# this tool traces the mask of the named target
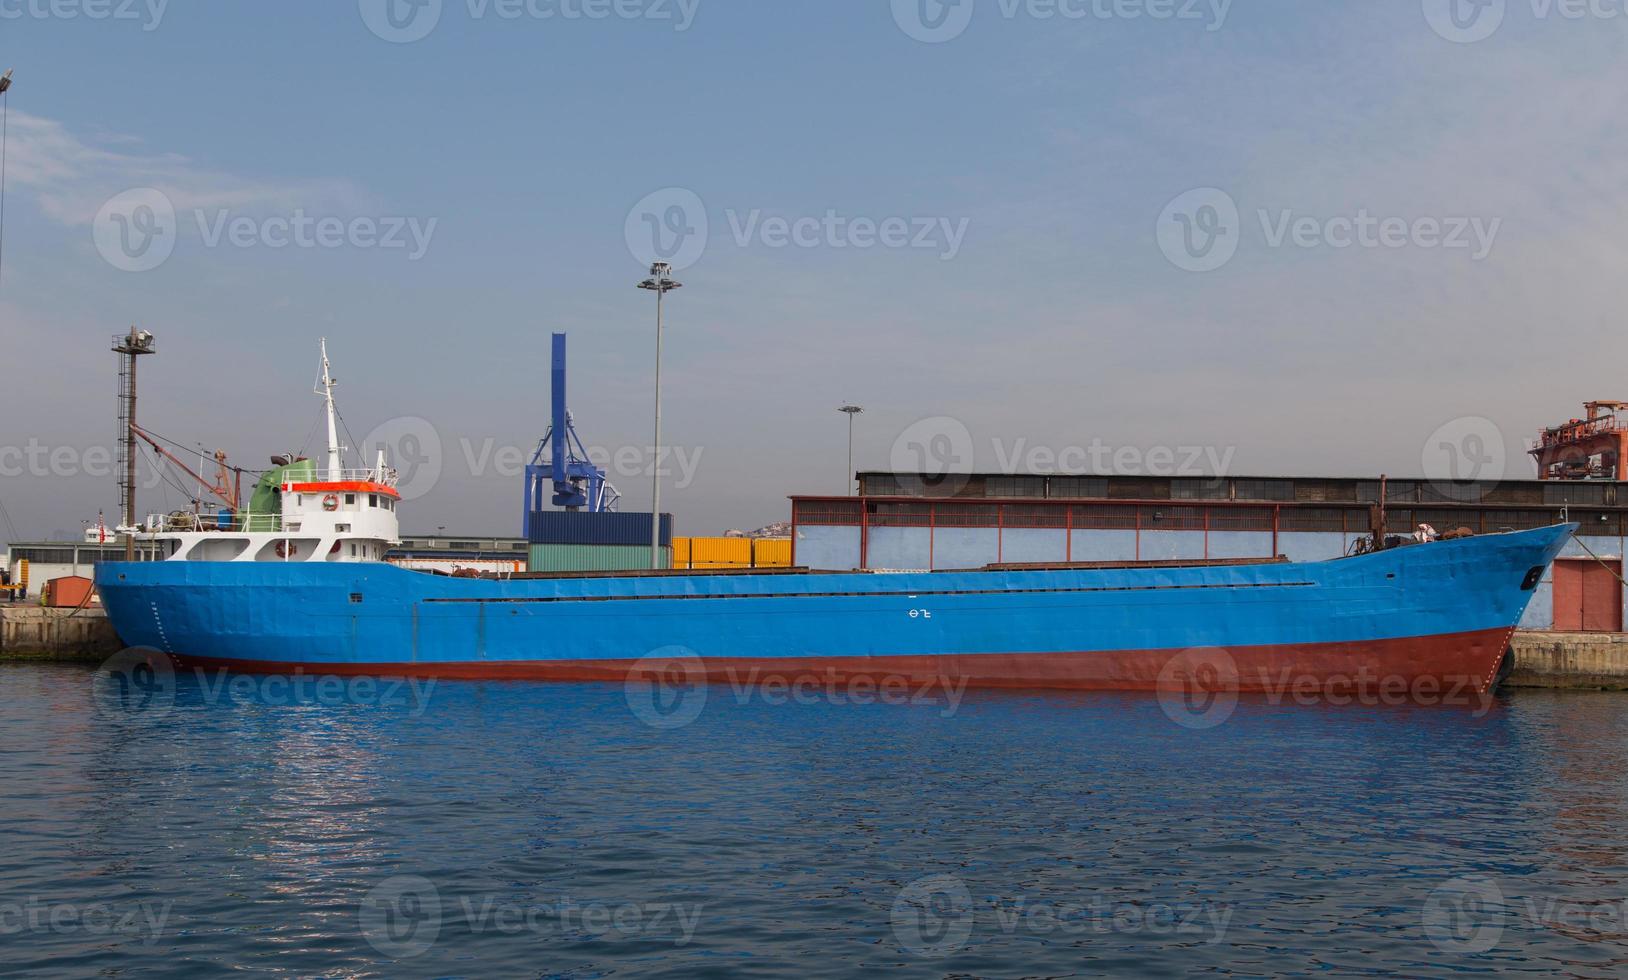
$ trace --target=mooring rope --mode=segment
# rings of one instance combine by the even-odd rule
[[[1609,572],[1621,583],[1625,586],[1628,586],[1628,582],[1618,570],[1614,568],[1605,560],[1596,555],[1582,540],[1580,536],[1574,533],[1572,537],[1586,553]]]

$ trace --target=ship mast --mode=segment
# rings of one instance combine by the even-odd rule
[[[336,414],[333,395],[333,389],[336,383],[331,376],[325,338],[321,342],[321,357],[322,373],[319,393],[325,398],[328,445],[328,459],[326,480],[336,482],[342,480],[342,461],[340,447],[338,441]]]

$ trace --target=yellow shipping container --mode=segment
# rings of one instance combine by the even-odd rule
[[[758,539],[753,542],[754,548],[754,563],[756,568],[783,568],[791,566],[792,551],[790,539]]]
[[[740,538],[691,538],[690,562],[692,568],[752,568],[752,543],[750,539]]]
[[[705,538],[689,538],[675,537],[673,541],[674,567],[696,570],[762,568],[789,568],[791,561],[791,543],[789,539]]]

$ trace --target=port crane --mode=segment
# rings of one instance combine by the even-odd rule
[[[1585,403],[1586,418],[1573,418],[1565,424],[1544,429],[1529,454],[1536,458],[1540,480],[1603,479],[1621,481],[1628,480],[1628,401],[1597,400]]]
[[[533,514],[544,510],[544,498],[549,495],[553,505],[567,510],[600,513],[616,511],[621,494],[608,481],[605,470],[593,464],[574,426],[574,419],[567,407],[567,356],[566,333],[554,333],[552,339],[551,399],[551,423],[525,471],[524,533],[531,538]]]

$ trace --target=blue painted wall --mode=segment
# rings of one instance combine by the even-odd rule
[[[1067,532],[1063,530],[1039,529],[1007,529],[1002,532],[1001,561],[1008,563],[1060,563],[1068,560],[1067,543]]]
[[[819,570],[850,570],[860,567],[860,527],[808,525],[798,527],[795,545],[795,560],[798,565]]]
[[[1073,532],[1073,560],[1079,562],[1110,561],[1131,561],[1136,559],[1136,532],[1132,530],[1078,530]]]
[[[1202,530],[1194,531],[1144,531],[1140,535],[1140,560],[1201,559],[1205,557],[1205,534]]]
[[[1273,534],[1269,531],[1212,531],[1209,536],[1209,556],[1213,558],[1268,558],[1273,556]]]
[[[932,529],[923,527],[872,527],[869,531],[867,566],[873,569],[924,570],[931,566]]]
[[[998,544],[999,531],[995,528],[940,528],[935,531],[933,562],[933,569],[976,569],[999,561]]]

